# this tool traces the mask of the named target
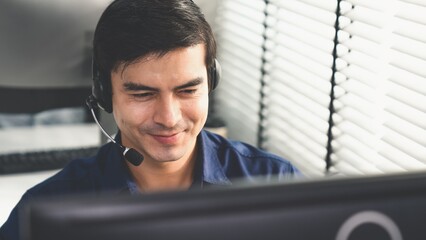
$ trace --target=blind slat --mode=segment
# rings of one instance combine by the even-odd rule
[[[399,151],[403,152],[411,157],[424,164],[426,164],[426,147],[422,146],[414,141],[390,129],[386,129],[383,139],[386,142],[394,148],[399,150]]]
[[[334,41],[334,35],[328,35],[325,33],[317,34],[310,32],[303,28],[297,27],[289,23],[282,21],[278,21],[274,27],[276,32],[279,32],[292,37],[308,44],[309,45],[317,47],[327,52],[331,52],[334,46],[333,39]]]
[[[280,22],[284,22],[292,26],[300,28],[317,35],[327,37],[325,38],[331,39],[334,35],[335,30],[332,26],[327,23],[322,22],[314,19],[308,16],[304,16],[288,10],[284,9],[277,10],[273,10],[268,17],[272,23]],[[272,21],[273,18],[276,21]]]
[[[329,103],[330,99],[328,92],[322,90],[314,87],[315,84],[310,84],[307,79],[304,81],[296,78],[285,72],[278,70],[269,75],[275,80],[270,82],[270,88],[275,88],[290,87],[299,93],[310,99],[315,102],[320,103],[320,106],[312,105],[316,107],[325,106]],[[280,81],[280,84],[276,83]]]
[[[408,20],[419,23],[423,25],[426,25],[426,17],[425,13],[426,11],[426,7],[402,2],[404,1],[398,1],[397,3],[397,7],[398,11],[396,12],[395,16]]]
[[[274,118],[281,119],[283,122],[290,121],[289,119],[294,119],[295,122],[300,122],[301,124],[307,126],[304,128],[308,129],[310,125],[311,126],[310,128],[312,132],[318,131],[322,132],[328,128],[328,126],[327,122],[322,119],[318,117],[314,116],[308,111],[303,112],[303,110],[299,108],[295,107],[289,107],[292,105],[287,104],[283,106],[285,106],[285,110],[281,106],[273,105],[271,106],[270,110],[274,111],[281,110],[269,118]],[[290,104],[291,102],[286,101]],[[306,118],[308,117],[313,117],[311,118]],[[270,123],[268,120],[268,124]],[[311,124],[314,123],[315,125]],[[324,136],[326,139],[325,135]]]
[[[280,8],[289,10],[298,14],[315,20],[331,26],[334,24],[335,20],[335,11],[325,10],[309,4],[307,4],[302,1],[282,1],[272,0],[271,3],[272,3]]]
[[[325,52],[318,49],[302,42],[298,41],[298,40],[287,36],[283,34],[278,34],[273,40],[276,45],[280,45],[299,53],[303,56],[311,58],[312,60],[329,68],[332,66],[333,58],[329,52]],[[276,49],[273,54],[281,56],[286,57],[284,52],[279,52],[279,49]]]
[[[421,6],[426,7],[426,2],[423,0],[399,0],[403,2],[415,4],[417,6]]]
[[[424,101],[426,100],[426,96],[406,88],[393,83],[392,81],[387,81],[386,84],[386,95],[389,97],[393,98],[393,99],[404,103],[422,112],[426,112],[426,105]]]
[[[320,130],[314,129],[308,124],[304,124],[303,122],[293,121],[286,121],[287,124],[282,124],[282,119],[273,117],[269,119],[271,124],[281,122],[281,124],[275,125],[278,131],[273,131],[269,132],[269,137],[273,137],[276,135],[282,135],[282,134],[291,136],[304,142],[309,147],[309,151],[316,154],[319,158],[325,156],[326,150],[324,144],[327,139],[323,137]]]

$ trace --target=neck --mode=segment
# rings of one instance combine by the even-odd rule
[[[164,162],[150,161],[147,159],[138,167],[132,165],[128,163],[127,164],[133,177],[141,192],[153,192],[173,190],[185,190],[189,188],[193,181],[193,172],[195,164],[195,157],[196,155],[195,150],[188,157],[171,162]]]

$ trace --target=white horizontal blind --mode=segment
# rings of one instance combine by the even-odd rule
[[[336,169],[340,172],[347,175],[370,174],[426,169],[426,2],[421,0],[407,0],[403,1],[393,0],[349,0],[341,2],[341,12],[339,38],[339,61],[345,62],[336,75],[337,84],[336,91],[336,112],[333,119],[335,123],[333,130],[333,153],[332,158]]]
[[[426,2],[422,0],[268,0],[223,0],[219,13],[219,57],[224,69],[223,79],[217,92],[218,110],[227,123],[230,138],[257,144],[259,122],[261,127],[261,146],[290,160],[307,176],[323,175],[326,170],[327,138],[331,80],[335,79],[334,102],[331,154],[332,165],[329,170],[345,175],[373,174],[426,169]],[[338,1],[340,10],[338,37],[338,45],[334,46],[336,12]],[[332,54],[335,46],[337,51],[336,60]],[[260,105],[265,107],[259,116]]]
[[[335,33],[334,25],[336,20],[336,2],[327,0],[306,0],[290,1],[270,0],[267,10],[267,34],[265,76],[265,105],[267,110],[265,114],[264,135],[265,140],[263,147],[287,158],[301,170],[306,176],[313,176],[324,175],[326,166],[325,161],[327,141],[327,136],[331,85],[330,81],[332,77],[333,53]]]
[[[216,108],[215,111],[226,121],[229,139],[237,139],[255,145],[257,144],[257,132],[259,121],[260,95],[262,58],[263,52],[262,48],[264,41],[263,37],[265,16],[264,12],[265,4],[262,0],[223,0],[217,11],[218,15],[217,20],[218,59],[222,67],[222,78],[217,91],[215,91]]]

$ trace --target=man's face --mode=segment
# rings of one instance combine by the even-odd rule
[[[155,56],[148,56],[135,63],[125,67],[121,66],[111,74],[112,84],[112,97],[114,118],[121,132],[122,144],[127,147],[135,148],[144,155],[145,161],[164,162],[174,161],[191,157],[196,145],[196,138],[206,121],[208,110],[208,93],[207,72],[205,62],[205,48],[202,43],[191,47],[174,50],[161,57]]]

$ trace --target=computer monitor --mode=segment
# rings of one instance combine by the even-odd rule
[[[123,196],[92,198],[75,198],[47,200],[30,203],[23,215],[23,240],[73,239],[82,240],[104,239],[121,239],[132,240],[136,239],[165,240],[173,239],[198,240],[223,240],[232,239],[253,240],[270,239],[274,240],[345,239],[388,239],[399,240],[404,239],[415,240],[426,239],[426,173],[421,173],[374,177],[283,183],[264,184],[211,189],[202,191],[174,192],[141,195],[136,197]]]

